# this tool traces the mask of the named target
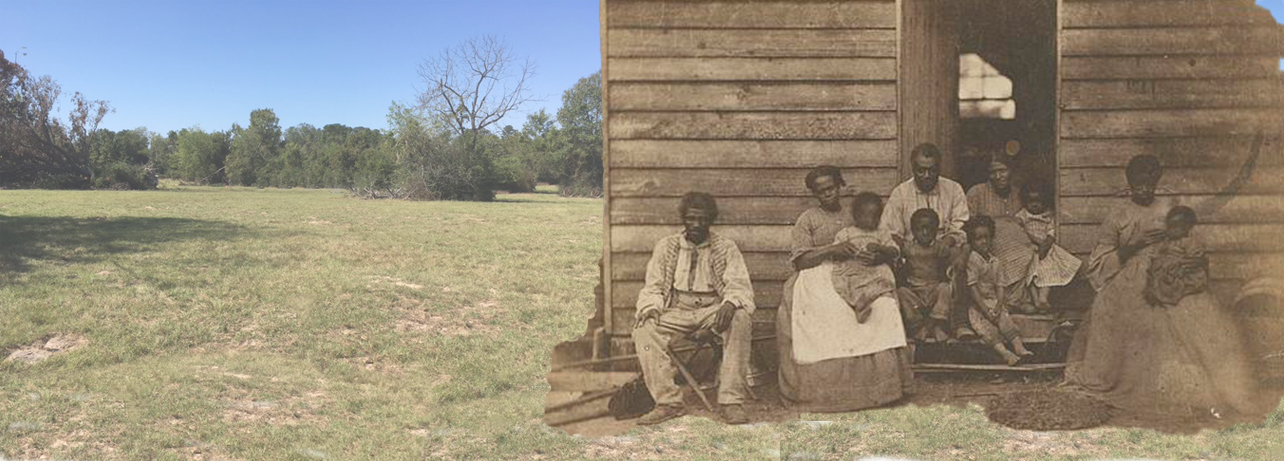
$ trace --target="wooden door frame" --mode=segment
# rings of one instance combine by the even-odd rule
[[[1053,111],[1051,149],[1052,169],[1050,177],[1054,196],[1054,213],[1061,209],[1060,166],[1060,152],[1062,107],[1061,95],[1062,84],[1062,48],[1064,0],[1055,0],[1054,10],[1054,54]],[[903,115],[904,110],[903,97],[904,76],[901,68],[905,35],[904,18],[904,0],[896,0],[896,22],[897,26],[896,41],[896,98],[898,153],[898,173],[902,182],[910,176],[910,165],[909,152],[905,150],[901,141],[905,135]],[[1060,233],[1059,225],[1061,220],[1057,219],[1057,227],[1056,232]],[[944,155],[954,155],[957,153],[949,152]]]

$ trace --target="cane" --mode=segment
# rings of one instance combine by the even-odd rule
[[[701,389],[699,384],[686,366],[678,357],[674,350],[674,342],[684,338],[682,337],[675,337],[666,347],[666,352],[679,371],[700,399],[706,409],[712,413],[716,412],[711,403],[705,394]],[[698,336],[698,334],[707,330],[700,330],[690,336]],[[702,345],[706,341],[701,341]],[[699,349],[696,349],[697,354]]]

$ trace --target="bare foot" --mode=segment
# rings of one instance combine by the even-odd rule
[[[1002,355],[1008,366],[1015,366],[1022,358],[1010,352],[1005,351]]]
[[[948,333],[943,330],[940,326],[935,326],[932,331],[932,335],[937,342],[941,342],[946,341],[950,339]]]
[[[1050,303],[1046,300],[1041,300],[1036,304],[1035,311],[1041,313],[1046,313],[1051,312],[1051,308]]]

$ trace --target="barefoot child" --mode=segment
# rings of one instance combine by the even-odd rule
[[[1163,240],[1158,243],[1147,272],[1146,297],[1151,304],[1161,306],[1174,306],[1184,297],[1205,291],[1208,285],[1208,261],[1204,246],[1189,234],[1197,221],[1195,212],[1191,208],[1184,206],[1174,206],[1166,216]]]
[[[1020,192],[1025,207],[1014,215],[1016,219],[1024,229],[1030,240],[1038,248],[1026,283],[1035,302],[1035,312],[1050,312],[1050,304],[1048,298],[1051,286],[1064,286],[1070,283],[1082,264],[1081,260],[1056,244],[1055,228],[1056,220],[1051,204],[1052,195],[1045,182],[1035,185],[1023,185]]]
[[[898,289],[902,311],[910,336],[918,340],[945,341],[948,335],[945,331],[952,305],[953,290],[945,272],[953,258],[954,252],[947,242],[938,239],[939,217],[932,209],[923,208],[915,211],[911,216],[911,232],[913,239],[909,242],[901,242],[901,252],[905,257],[905,285]]]
[[[1005,294],[1004,288],[999,282],[999,260],[991,253],[995,228],[994,220],[986,216],[977,216],[968,220],[964,227],[972,252],[967,262],[966,277],[969,295],[972,301],[968,314],[969,321],[973,329],[1010,365],[1014,365],[1024,357],[1034,354],[1026,349],[1020,337],[1020,332],[1009,316],[1004,305]],[[1012,343],[1012,351],[1005,346],[1005,342]]]
[[[856,258],[836,262],[833,271],[833,284],[839,295],[856,311],[858,323],[864,323],[872,312],[871,304],[876,298],[896,292],[895,277],[888,264],[866,265],[879,255],[885,260],[895,259],[899,254],[889,231],[878,229],[883,206],[880,199],[876,194],[865,192],[857,195],[851,208],[854,224],[839,231],[835,238],[835,243],[848,242],[861,251]]]

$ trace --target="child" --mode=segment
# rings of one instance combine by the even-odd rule
[[[991,253],[995,228],[994,220],[987,216],[977,216],[968,220],[964,227],[972,251],[967,263],[966,276],[968,291],[972,302],[968,314],[969,321],[973,329],[1010,365],[1014,365],[1022,359],[1033,354],[1025,348],[1020,336],[1020,332],[1009,316],[1004,305],[1005,296],[1004,288],[999,282],[999,260]],[[1012,351],[1006,348],[1005,341],[1012,344]]]
[[[937,239],[939,216],[932,209],[924,208],[915,211],[911,216],[911,233],[914,239],[909,242],[901,242],[901,252],[905,257],[905,285],[897,289],[902,308],[902,314],[911,337],[923,341],[929,338],[934,341],[948,340],[946,329],[952,304],[953,290],[946,276],[946,271],[955,252],[944,241]]]
[[[896,292],[895,277],[890,267],[886,264],[871,266],[866,265],[858,259],[854,258],[843,261],[836,262],[833,271],[833,284],[839,295],[856,311],[858,323],[864,323],[872,312],[871,304],[876,298]],[[876,194],[865,192],[856,196],[851,210],[854,224],[839,231],[835,238],[835,243],[846,242],[872,255],[886,255],[893,259],[900,256],[889,231],[878,229],[883,206],[880,199]]]
[[[1051,287],[1068,285],[1076,275],[1082,263],[1079,259],[1055,243],[1056,218],[1051,206],[1052,195],[1045,182],[1037,185],[1022,185],[1021,192],[1024,208],[1016,213],[1014,217],[1024,230],[1033,244],[1038,248],[1028,277],[1025,281],[1035,302],[1035,312],[1050,312],[1049,293]]]
[[[1148,301],[1157,306],[1174,306],[1184,297],[1205,291],[1208,285],[1208,261],[1204,247],[1189,234],[1197,220],[1195,213],[1191,208],[1184,206],[1174,206],[1166,216],[1163,241],[1158,242],[1147,273],[1146,296]]]

